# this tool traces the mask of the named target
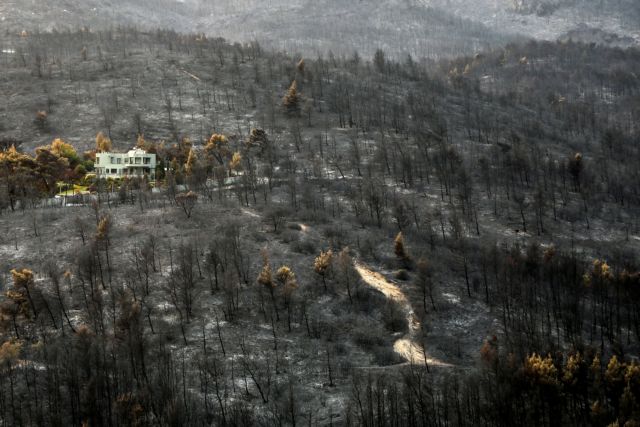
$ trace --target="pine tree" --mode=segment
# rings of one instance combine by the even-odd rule
[[[99,152],[110,152],[112,149],[112,141],[101,132],[99,132],[96,136],[96,151]]]
[[[394,240],[394,251],[395,255],[399,258],[405,258],[406,254],[404,246],[404,239],[402,233],[403,232],[399,232]]]
[[[6,367],[10,367],[11,364],[19,359],[22,348],[22,343],[19,341],[10,340],[12,341],[7,341],[0,345],[0,365],[2,368]]]
[[[574,182],[574,186],[579,192],[580,188],[580,180],[584,165],[583,164],[583,158],[581,153],[576,153],[573,157],[569,159],[568,166],[568,170],[572,177]]]
[[[247,145],[252,146],[263,146],[269,143],[269,140],[266,132],[262,129],[253,128],[251,132],[247,141]]]
[[[205,146],[204,150],[207,156],[213,157],[217,161],[219,165],[224,165],[224,160],[230,153],[228,146],[228,141],[227,137],[221,134],[214,134],[210,138]]]
[[[558,385],[558,373],[550,354],[545,359],[536,353],[534,353],[525,360],[524,368],[525,374],[533,384],[550,385]]]
[[[399,232],[394,240],[394,252],[398,260],[399,260],[403,267],[408,267],[408,264],[410,264],[410,257],[406,249],[403,233]]]
[[[188,176],[192,175],[193,172],[196,165],[197,159],[196,155],[193,148],[191,148],[188,155],[187,160],[184,167],[186,175]]]
[[[263,260],[263,266],[259,274],[257,279],[257,283],[263,287],[268,289],[271,299],[274,310],[276,314],[276,319],[279,320],[279,315],[276,302],[275,295],[275,290],[277,286],[277,282],[274,281],[268,253],[264,248],[261,253]],[[261,302],[262,300],[262,294],[261,296]]]
[[[267,251],[263,250],[261,254],[263,261],[263,266],[258,276],[257,280],[258,284],[268,288],[272,288],[276,286],[273,280],[271,266],[270,267],[269,257]]]
[[[314,265],[314,270],[317,274],[321,276],[323,282],[325,293],[327,290],[326,277],[330,270],[332,262],[333,256],[333,251],[329,250],[325,252],[323,251],[320,252],[319,256],[315,258]]]
[[[283,104],[286,110],[291,114],[298,114],[300,107],[300,97],[298,93],[296,79],[291,84],[283,100]]]
[[[241,169],[241,166],[242,156],[239,152],[235,152],[233,155],[229,165],[230,170],[237,172]]]
[[[51,144],[48,149],[57,156],[65,158],[69,160],[71,166],[75,166],[80,160],[80,159],[75,149],[72,145],[67,143],[63,140],[57,137]]]
[[[296,277],[290,267],[283,265],[276,271],[276,279],[281,285],[284,301],[287,311],[287,323],[289,332],[291,332],[291,323],[292,311],[291,309],[294,292],[298,287]]]
[[[14,282],[13,289],[16,292],[26,296],[35,318],[38,314],[33,298],[32,293],[32,288],[34,284],[33,272],[31,270],[22,268],[24,269],[15,269],[11,270],[11,274]],[[12,296],[8,294],[9,298]]]

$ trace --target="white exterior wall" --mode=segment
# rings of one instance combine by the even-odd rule
[[[95,169],[96,175],[100,178],[113,178],[134,177],[148,175],[151,180],[155,179],[156,158],[156,154],[148,153],[140,149],[134,149],[124,153],[106,152],[96,153]]]

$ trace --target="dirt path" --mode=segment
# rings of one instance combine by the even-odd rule
[[[375,271],[362,262],[355,262],[354,266],[364,282],[369,286],[383,293],[385,297],[394,301],[400,305],[405,313],[408,325],[408,333],[394,342],[394,351],[403,358],[405,359],[407,364],[419,364],[438,367],[453,367],[453,365],[432,357],[427,352],[416,338],[421,330],[421,324],[405,294],[397,285],[389,281],[381,274]],[[313,232],[313,228],[306,224],[299,223],[301,232],[307,234]]]
[[[393,300],[401,306],[406,315],[408,326],[408,333],[394,343],[394,351],[405,359],[407,363],[416,364],[428,364],[429,366],[446,367],[453,367],[451,365],[429,356],[428,354],[416,338],[421,329],[421,325],[419,320],[415,314],[410,303],[401,289],[395,284],[386,279],[383,275],[371,269],[363,263],[356,262],[355,267],[360,276],[367,285],[381,292],[389,299]]]

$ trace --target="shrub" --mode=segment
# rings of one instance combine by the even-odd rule
[[[398,280],[405,281],[409,280],[410,277],[408,271],[404,269],[401,269],[394,272],[394,277]]]
[[[350,235],[348,230],[342,227],[329,226],[324,229],[324,235],[329,242],[331,247],[344,247],[349,245],[349,239]]]
[[[285,230],[287,231],[282,232],[280,236],[280,238],[282,242],[287,244],[291,244],[300,240],[300,235],[294,231],[290,230]]]
[[[300,224],[295,222],[291,222],[287,224],[287,228],[291,230],[300,231],[302,230],[302,228]]]
[[[353,334],[354,342],[366,351],[370,351],[385,344],[384,340],[380,333],[372,328],[366,328],[362,327],[355,330]]]
[[[317,248],[314,242],[310,240],[306,239],[302,239],[294,242],[291,246],[294,251],[303,254],[309,255],[317,253]]]
[[[375,348],[373,352],[374,358],[374,363],[380,366],[386,366],[398,364],[404,362],[404,359],[395,352],[392,347],[388,346],[380,346]]]
[[[375,308],[379,307],[384,305],[386,301],[386,297],[380,292],[376,290],[366,287],[362,286],[356,289],[353,296],[354,305],[360,312],[368,314],[372,313]]]
[[[48,113],[45,111],[38,111],[35,116],[34,121],[34,123],[39,130],[43,132],[47,131],[49,127],[48,117]]]
[[[385,328],[391,332],[406,333],[408,329],[408,323],[406,315],[400,306],[394,302],[387,302],[382,311],[382,320],[385,326]]]

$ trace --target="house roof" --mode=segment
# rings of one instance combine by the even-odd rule
[[[140,148],[134,148],[126,152],[100,152],[95,154],[100,155],[130,155],[128,156],[137,155],[145,155],[149,154],[151,155],[155,155],[155,153],[148,153],[144,150]]]

